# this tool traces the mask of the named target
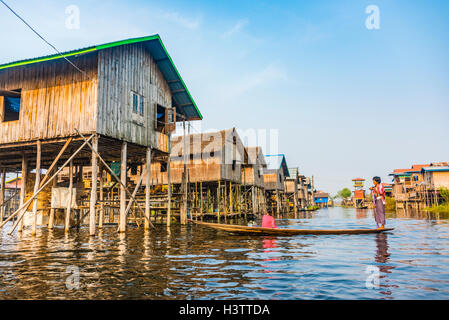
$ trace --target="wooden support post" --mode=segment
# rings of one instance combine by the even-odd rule
[[[42,145],[40,140],[38,140],[37,143],[36,163],[36,167],[34,193],[36,193],[39,188],[40,183],[41,165],[41,147]],[[36,235],[37,221],[37,207],[38,201],[37,196],[33,201],[33,218],[32,235],[34,236]],[[24,183],[26,183],[25,180]]]
[[[183,200],[183,204],[180,218],[181,222],[183,225],[187,223],[187,199],[188,193],[187,172],[187,163],[189,155],[187,148],[186,130],[185,123],[185,118],[183,121],[183,144],[184,166],[184,181],[183,179],[184,184],[183,189],[184,189]]]
[[[57,177],[57,176],[67,165],[84,147],[92,139],[94,135],[91,135],[70,157],[57,171],[53,176],[46,181],[41,187],[40,186],[37,192],[36,192],[13,213],[2,223],[0,225],[0,229],[5,224],[12,219],[17,215],[19,216],[12,228],[12,229],[8,234],[10,235],[21,221],[22,221],[23,215],[27,208],[30,204],[38,195],[53,179]],[[24,160],[24,158],[21,159]]]
[[[255,186],[253,186],[251,187],[252,201],[252,211],[254,215],[255,216],[256,216],[257,210],[257,202],[256,198],[257,190]]]
[[[145,179],[146,183],[145,194],[145,216],[146,218],[144,224],[144,230],[148,230],[150,225],[150,201],[151,173],[151,152],[152,152],[150,147],[147,148],[146,157],[146,166]]]
[[[224,181],[223,200],[224,214],[225,222],[226,222],[228,211],[228,205],[227,188],[227,183],[228,182]]]
[[[104,208],[104,185],[105,181],[104,176],[104,169],[102,165],[100,165],[100,182],[99,189],[100,205],[99,220],[98,224],[98,228],[101,229],[103,228],[104,214],[105,209]]]
[[[6,205],[5,200],[5,195],[6,169],[2,169],[1,172],[1,184],[0,189],[1,187],[0,196],[0,223],[3,222],[3,217],[4,219]]]
[[[28,161],[26,158],[24,152],[22,155],[22,180],[20,194],[20,202],[19,207],[23,206],[25,202],[26,186],[26,181],[28,174]],[[21,232],[23,229],[23,221],[22,219],[19,223],[18,231]]]
[[[279,218],[280,212],[280,208],[281,204],[280,202],[281,198],[280,200],[280,195],[279,190],[276,190],[276,211]]]
[[[48,169],[46,173],[40,183],[40,186],[45,183],[48,178],[56,165],[58,161],[69,145],[73,139],[71,136],[66,142]]]
[[[169,228],[171,223],[171,198],[172,194],[171,185],[171,175],[170,177],[171,169],[171,161],[170,157],[171,151],[171,133],[169,133],[168,136],[168,151],[167,170],[167,180],[168,196],[168,200],[167,207],[168,205],[167,212],[167,228]]]
[[[55,209],[56,208],[50,208],[50,213],[48,225],[48,229],[51,230],[54,228]],[[57,185],[57,179],[53,179],[52,182],[52,187],[56,187]],[[54,169],[53,171],[55,171]],[[53,174],[52,172],[51,174]]]
[[[114,205],[115,205],[114,196],[114,189],[115,188],[111,187],[109,192],[108,195],[109,204]],[[114,217],[115,209],[110,207],[108,210],[109,223],[114,223]],[[110,177],[108,173],[108,178],[109,180],[109,176]]]
[[[94,237],[96,226],[96,212],[97,194],[97,190],[98,180],[97,182],[98,174],[98,158],[96,152],[93,152],[98,150],[98,136],[93,137],[92,145],[94,150],[92,150],[92,158],[91,162],[92,170],[91,180],[92,178],[91,185],[90,207],[89,216],[89,235]]]
[[[220,194],[221,190],[220,185],[220,181],[218,181],[217,196],[218,203],[218,207],[217,212],[218,214],[217,219],[219,223],[220,221]]]
[[[127,181],[127,142],[123,140],[121,151],[121,173],[120,178],[121,182],[120,191],[120,211],[119,228],[119,232],[125,232],[126,230],[126,195],[125,188]]]
[[[312,191],[311,198],[312,205],[315,205],[315,199],[314,194],[315,196],[314,185],[314,176],[312,176],[312,182],[311,189],[312,187],[311,193]]]
[[[202,183],[200,180],[200,211],[201,217],[202,219],[203,211],[203,192]]]
[[[229,188],[230,204],[230,211],[231,215],[232,215],[234,211],[233,208],[234,194],[233,194],[234,192],[231,180],[229,183]]]
[[[69,168],[69,188],[68,193],[69,191],[67,207],[66,209],[65,224],[65,232],[66,234],[69,230],[70,224],[70,220],[72,201],[73,179],[73,161],[70,161]]]

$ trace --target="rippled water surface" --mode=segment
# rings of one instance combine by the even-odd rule
[[[156,226],[156,230],[146,234],[142,229],[130,228],[125,235],[120,236],[112,225],[106,228],[94,238],[90,239],[85,228],[71,231],[67,237],[60,228],[51,232],[41,229],[34,240],[27,231],[20,238],[16,233],[11,236],[6,235],[11,225],[0,231],[0,299],[224,299],[449,299],[449,221],[432,215],[389,214],[387,225],[397,229],[385,234],[300,236],[288,237],[255,237],[231,235],[199,226],[172,226],[170,233],[165,226]],[[372,212],[337,207],[303,215],[298,219],[284,219],[277,222],[280,227],[297,228],[370,228],[374,226]],[[76,270],[79,270],[79,289],[72,288],[76,283]],[[376,270],[380,279],[376,287]]]

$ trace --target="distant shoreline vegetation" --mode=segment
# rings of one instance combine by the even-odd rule
[[[427,212],[434,213],[449,213],[449,203],[444,203],[446,204],[441,204],[436,206],[428,207],[424,208],[423,210]]]
[[[429,207],[425,207],[423,210],[427,212],[434,213],[449,213],[449,189],[445,188],[446,187],[442,187],[439,189],[440,195],[443,199],[443,203],[441,204]]]

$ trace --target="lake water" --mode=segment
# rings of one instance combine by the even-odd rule
[[[108,226],[94,238],[89,237],[86,228],[71,231],[67,237],[60,228],[50,232],[42,228],[33,240],[28,230],[19,238],[18,233],[8,236],[10,225],[0,231],[0,299],[233,299],[449,299],[449,220],[429,215],[397,213],[388,215],[387,226],[396,230],[384,234],[299,236],[289,237],[255,237],[231,235],[199,226],[185,226],[173,225],[168,233],[166,226],[156,225],[156,230],[146,233],[141,229],[130,227],[125,235],[118,235],[115,226]],[[279,227],[300,228],[371,228],[375,226],[372,211],[336,207],[303,214],[300,219],[283,219],[277,221]]]

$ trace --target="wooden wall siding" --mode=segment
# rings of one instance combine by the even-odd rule
[[[246,147],[245,150],[246,150],[247,160],[245,165],[242,169],[242,184],[250,185],[251,186],[255,186],[263,188],[264,186],[264,179],[263,170],[266,165],[263,154],[260,147]]]
[[[190,181],[195,182],[216,181],[220,180],[231,181],[235,183],[241,183],[241,173],[242,163],[245,158],[245,153],[243,144],[235,129],[222,130],[222,131],[188,135],[186,137],[191,149],[187,152],[189,155],[189,161],[187,165],[190,172]],[[171,163],[171,175],[172,183],[180,183],[182,175],[184,163],[183,155],[184,153],[184,147],[183,136],[177,136],[172,138]],[[166,184],[166,172],[161,173],[159,165],[159,176],[156,178]],[[232,168],[232,161],[236,159],[234,170]],[[213,156],[211,158],[211,152],[213,152]]]
[[[81,73],[63,59],[13,68],[0,70],[0,89],[9,90],[22,89],[21,98],[21,107],[18,121],[0,122],[0,143],[10,143],[71,136],[76,134],[75,128],[85,133],[95,131],[96,127],[97,73],[97,57],[96,52],[71,59],[75,64],[87,73],[89,77]],[[3,102],[0,107],[3,113]]]
[[[98,107],[98,132],[107,136],[146,146],[157,147],[158,143],[154,129],[155,125],[155,108],[156,104],[166,107],[172,107],[171,93],[166,81],[150,54],[145,48],[143,44],[134,44],[105,49],[99,52],[98,65],[98,80],[99,84]],[[144,96],[144,118],[133,113],[130,95],[132,90]]]
[[[285,192],[290,193],[294,193],[295,191],[295,181],[293,180],[286,180],[285,183]]]
[[[221,172],[220,158],[215,157],[204,160],[198,159],[190,160],[187,165],[187,168],[189,172],[189,179],[191,183],[200,182],[208,182],[217,181],[221,179],[220,171]],[[157,185],[168,183],[167,176],[167,172],[161,172],[161,163],[152,163],[151,168],[151,183]],[[176,162],[171,162],[171,178],[171,183],[176,184],[180,184],[182,181],[182,177],[184,170],[184,164],[181,160]]]
[[[268,190],[276,190],[283,191],[284,189],[284,179],[283,170],[279,169],[281,170],[266,170],[264,175],[264,179],[265,189]],[[280,175],[281,179],[278,179]]]

